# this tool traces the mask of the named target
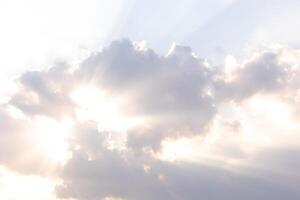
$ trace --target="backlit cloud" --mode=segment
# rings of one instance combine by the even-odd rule
[[[129,200],[142,199],[229,199],[297,199],[300,194],[297,188],[300,178],[293,173],[300,165],[299,161],[298,133],[300,128],[297,122],[299,118],[299,66],[300,56],[298,50],[282,48],[253,52],[253,56],[243,61],[237,61],[231,56],[224,65],[212,66],[205,60],[195,55],[190,47],[174,44],[167,55],[161,55],[146,47],[144,43],[134,42],[124,39],[112,43],[101,51],[93,53],[77,65],[59,63],[47,70],[25,72],[14,81],[15,89],[0,106],[0,164],[19,173],[50,177],[54,180],[56,198],[64,199],[73,198],[80,200],[109,199],[125,199]]]

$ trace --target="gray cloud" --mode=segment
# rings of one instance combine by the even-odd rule
[[[148,152],[156,153],[162,150],[162,142],[169,139],[210,135],[212,123],[220,113],[220,106],[232,101],[238,105],[258,94],[279,96],[288,93],[292,95],[284,99],[296,109],[297,101],[292,99],[299,89],[299,81],[297,77],[299,70],[287,62],[282,62],[280,52],[265,52],[233,69],[233,77],[228,81],[224,66],[218,67],[209,66],[204,60],[195,56],[190,48],[178,45],[173,47],[171,52],[165,56],[159,55],[150,49],[142,49],[126,39],[114,42],[100,52],[92,54],[75,69],[71,66],[60,64],[47,70],[26,72],[17,79],[18,89],[7,104],[2,106],[0,112],[0,144],[1,148],[0,157],[1,164],[23,173],[46,174],[49,163],[43,157],[43,153],[31,153],[36,151],[32,145],[31,135],[35,117],[44,116],[60,120],[69,115],[74,120],[74,126],[68,139],[72,156],[63,167],[55,169],[55,175],[62,179],[62,184],[57,186],[56,193],[61,198],[76,198],[80,200],[92,200],[111,196],[129,199],[225,199],[296,199],[300,195],[295,186],[299,180],[298,176],[289,182],[285,170],[296,168],[286,166],[292,158],[284,155],[292,155],[289,148],[285,147],[278,151],[262,151],[260,156],[251,156],[236,147],[232,151],[238,152],[243,162],[250,161],[257,164],[239,168],[213,164],[191,163],[162,161]],[[142,117],[145,122],[129,128],[125,134],[125,150],[109,149],[106,144],[112,134],[116,134],[109,130],[99,131],[97,127],[101,121],[84,121],[77,119],[76,110],[80,106],[71,97],[72,92],[82,86],[95,88],[99,92],[104,92],[113,99],[121,103],[117,108],[125,117]],[[19,110],[26,119],[11,117],[5,108],[9,106]],[[271,168],[276,169],[278,173],[263,170],[269,162],[275,164]],[[268,156],[267,160],[262,159],[263,155]],[[232,132],[240,128],[231,128]]]
[[[24,73],[19,79],[19,85],[20,85],[18,93],[17,93],[11,97],[10,104],[22,110],[24,113],[32,115],[46,115],[57,118],[67,114],[72,115],[74,111],[74,105],[69,97],[70,88],[74,87],[72,80],[72,75],[67,73],[67,66],[62,65],[58,65],[53,67],[47,71],[32,71]]]
[[[184,129],[189,131],[187,132],[201,133],[209,122],[215,111],[213,103],[213,97],[206,95],[205,90],[209,88],[211,84],[210,69],[204,65],[204,61],[193,56],[190,47],[176,46],[168,56],[164,57],[157,55],[150,49],[142,51],[136,50],[134,45],[127,40],[121,40],[113,43],[101,52],[90,57],[83,62],[79,72],[80,76],[96,85],[101,89],[105,90],[120,98],[126,97],[127,101],[123,103],[122,111],[130,115],[141,115],[150,119],[148,125],[154,129],[157,136],[152,137],[152,140],[143,140],[149,142],[160,143],[153,138],[162,138],[177,130]],[[137,139],[136,131],[129,132],[129,144],[136,144],[136,141],[130,141]],[[138,128],[140,132],[144,129]]]
[[[74,144],[81,145],[81,148],[73,151],[73,156],[62,171],[61,176],[64,181],[56,190],[58,196],[62,198],[74,198],[82,200],[93,199],[100,199],[110,196],[133,200],[138,199],[197,199],[201,198],[208,199],[245,199],[249,200],[254,199],[280,199],[284,198],[293,199],[297,199],[299,195],[296,185],[299,178],[292,180],[285,174],[275,173],[271,171],[266,171],[253,168],[248,168],[243,171],[226,169],[226,167],[214,166],[203,164],[169,163],[160,161],[144,155],[135,156],[131,151],[120,153],[116,151],[110,151],[104,148],[101,144],[103,141],[103,135],[97,131],[97,127],[92,128],[91,124],[87,125],[81,124],[73,139],[77,140]],[[89,157],[91,151],[98,152]],[[144,165],[149,166],[148,170],[144,170]],[[283,166],[287,167],[288,163]]]
[[[291,75],[290,68],[292,66],[288,66],[278,61],[279,55],[273,52],[267,52],[263,53],[253,60],[245,64],[243,68],[239,68],[234,71],[234,75],[236,78],[228,83],[222,83],[219,89],[221,94],[225,93],[224,95],[234,99],[242,99],[250,97],[255,94],[260,93],[266,93],[277,92],[285,87],[289,77]]]

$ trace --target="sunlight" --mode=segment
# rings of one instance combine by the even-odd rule
[[[284,127],[288,127],[291,123],[292,122],[291,117],[291,113],[287,104],[279,99],[274,98],[266,96],[256,96],[251,99],[244,103],[246,103],[247,112],[253,116],[259,116],[263,117],[269,121],[271,121],[277,125],[280,125]]]
[[[56,162],[62,163],[66,161],[68,157],[68,145],[66,141],[66,139],[69,133],[73,123],[72,119],[67,117],[65,118],[61,121],[57,121],[53,119],[45,117],[37,117],[37,125],[35,131],[34,131],[36,143],[41,149],[41,150],[45,152],[49,159]]]
[[[280,143],[284,142],[283,138],[284,139],[288,133],[291,133],[298,128],[297,124],[293,118],[290,111],[289,107],[286,103],[275,98],[264,96],[255,96],[249,100],[244,103],[244,108],[243,113],[240,113],[244,116],[243,123],[242,136],[243,138],[244,150],[248,151],[257,151],[259,147],[263,148]]]
[[[120,102],[110,97],[103,92],[93,87],[80,87],[71,94],[71,98],[77,103],[79,107],[76,110],[77,117],[81,120],[93,120],[99,123],[99,128],[103,130],[118,131],[124,132],[129,128],[137,125],[143,122],[143,118],[139,117],[126,116],[121,113],[120,108]]]

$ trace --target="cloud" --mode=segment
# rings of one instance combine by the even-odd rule
[[[57,186],[57,195],[62,198],[91,199],[101,199],[112,196],[127,199],[196,199],[200,198],[219,199],[280,199],[284,198],[297,199],[299,193],[296,186],[298,178],[292,180],[285,174],[276,173],[269,171],[265,171],[254,168],[238,169],[222,167],[196,163],[192,164],[186,163],[175,163],[163,162],[148,156],[137,156],[128,151],[122,153],[115,151],[109,151],[100,144],[103,142],[103,133],[97,132],[97,126],[89,124],[81,124],[79,130],[74,137],[77,145],[81,145],[81,148],[73,151],[73,157],[66,165],[60,175],[64,181],[62,185]],[[273,153],[268,158],[274,157],[274,151]],[[253,161],[258,162],[260,158]]]
[[[259,52],[255,52],[254,56],[240,63],[230,63],[220,66],[211,66],[193,53],[190,47],[174,44],[168,54],[162,56],[138,43],[123,39],[112,43],[100,52],[93,53],[76,66],[60,63],[47,70],[25,72],[15,82],[17,88],[8,101],[0,106],[0,135],[1,139],[0,164],[25,174],[51,175],[61,180],[56,189],[57,196],[61,198],[75,198],[80,200],[113,198],[118,199],[243,199],[296,199],[299,195],[296,186],[299,178],[295,177],[290,182],[291,175],[288,169],[295,169],[300,163],[292,161],[299,150],[297,133],[300,129],[297,125],[299,94],[299,51],[285,48]],[[62,166],[48,159],[46,155],[48,151],[38,144],[36,133],[46,134],[52,148],[58,149],[58,140],[51,140],[62,130],[70,133],[64,138],[71,156]],[[67,120],[71,123],[61,123]],[[66,129],[67,124],[72,128]]]
[[[283,63],[279,63],[279,54],[272,52],[265,52],[248,62],[243,65],[242,68],[238,68],[232,72],[233,80],[225,84],[225,88],[221,88],[221,92],[225,92],[230,94],[224,94],[230,96],[230,98],[243,99],[258,93],[266,93],[275,92],[279,91],[282,87],[286,86],[287,81],[291,73],[289,72],[291,69]]]
[[[137,50],[133,44],[126,40],[121,40],[113,43],[101,52],[91,56],[83,62],[79,71],[79,76],[93,84],[118,98],[126,99],[120,109],[128,115],[138,116],[142,116],[148,120],[147,127],[139,127],[137,132],[134,127],[129,134],[129,144],[138,147],[137,140],[147,133],[137,133],[142,131],[151,129],[156,136],[151,136],[151,140],[141,140],[152,143],[144,145],[158,146],[161,137],[165,137],[171,134],[185,130],[190,133],[201,133],[208,123],[215,111],[213,103],[213,98],[204,92],[211,86],[210,69],[205,65],[204,60],[196,58],[189,47],[175,46],[168,56],[159,56],[149,48],[141,51]]]
[[[47,71],[32,71],[24,73],[18,80],[19,86],[18,92],[11,97],[10,104],[16,107],[21,110],[25,113],[29,115],[45,115],[57,118],[61,117],[63,115],[72,115],[74,111],[74,106],[68,95],[69,89],[72,88],[72,76],[66,72],[66,67],[62,63],[61,66],[55,66]]]
[[[39,147],[34,143],[34,139],[32,137],[34,131],[34,127],[31,121],[23,119],[17,118],[11,114],[18,112],[8,107],[0,107],[0,133],[1,137],[0,144],[1,148],[0,157],[0,164],[5,165],[10,168],[19,172],[27,174],[48,174],[51,170],[52,164],[45,156]]]

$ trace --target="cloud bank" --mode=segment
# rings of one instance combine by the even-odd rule
[[[110,199],[144,200],[161,199],[265,199],[297,199],[300,195],[297,187],[300,179],[296,171],[300,165],[299,160],[299,108],[299,50],[284,48],[263,50],[255,52],[248,59],[238,63],[230,56],[222,66],[212,66],[205,60],[195,55],[189,46],[173,45],[168,54],[163,56],[148,48],[141,42],[132,42],[125,39],[113,42],[100,52],[93,53],[75,67],[64,63],[59,63],[47,70],[26,72],[15,80],[15,90],[0,107],[0,164],[20,173],[54,177],[61,181],[56,186],[55,193],[58,198],[83,200]],[[48,157],[53,154],[53,149],[60,149],[55,155],[67,152],[63,165]],[[69,133],[61,138],[65,131]]]

